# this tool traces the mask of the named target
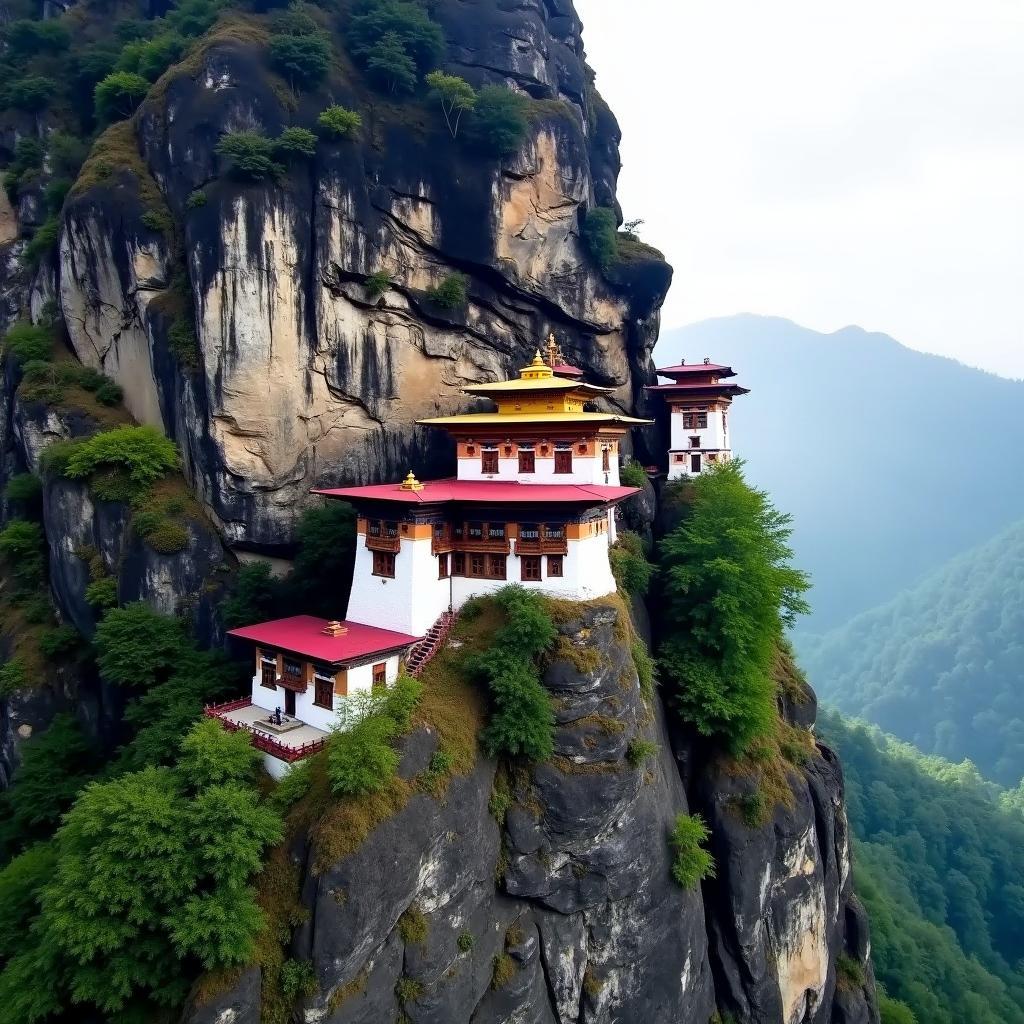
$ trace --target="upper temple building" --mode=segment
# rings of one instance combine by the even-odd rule
[[[616,535],[615,507],[638,489],[619,485],[620,443],[631,427],[652,422],[591,407],[611,390],[584,382],[580,371],[563,363],[552,338],[545,359],[539,354],[511,380],[467,386],[463,393],[491,400],[493,410],[421,420],[422,425],[449,431],[457,445],[456,477],[420,482],[411,471],[403,481],[317,490],[318,494],[350,503],[357,512],[356,556],[346,620],[329,622],[302,615],[232,630],[232,635],[255,645],[251,695],[207,711],[232,728],[247,728],[266,755],[267,769],[279,777],[289,763],[319,749],[347,698],[357,691],[391,685],[401,671],[417,672],[443,639],[453,614],[470,598],[515,583],[569,600],[590,600],[615,592],[608,551]]]
[[[701,363],[688,364],[684,363],[657,369],[659,375],[670,379],[669,383],[650,386],[646,390],[661,394],[670,409],[670,447],[668,457],[668,480],[700,475],[702,471],[718,462],[728,461],[732,455],[729,427],[729,411],[733,397],[749,393],[748,389],[728,381],[736,375],[731,367],[713,363],[706,357]]]

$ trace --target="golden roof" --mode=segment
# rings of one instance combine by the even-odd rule
[[[639,425],[654,423],[654,420],[637,418],[616,413],[587,412],[507,413],[491,412],[467,414],[422,419],[415,421],[420,425],[443,426],[485,426],[548,424],[555,426],[567,424],[578,424],[599,426],[603,424]]]
[[[469,385],[462,388],[463,393],[478,395],[507,395],[513,393],[544,392],[574,392],[581,396],[594,396],[611,392],[613,388],[594,385],[555,376],[552,367],[545,362],[538,349],[532,362],[521,369],[519,377],[510,380],[488,383]]]

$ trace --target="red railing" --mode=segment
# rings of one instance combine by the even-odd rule
[[[233,732],[242,729],[250,733],[252,744],[257,748],[279,759],[290,763],[311,755],[323,749],[327,737],[305,743],[297,747],[288,746],[273,736],[257,729],[252,724],[241,722],[234,722],[223,717],[227,713],[252,705],[252,698],[248,697],[218,705],[209,705],[204,708],[204,716],[219,718],[226,729]]]

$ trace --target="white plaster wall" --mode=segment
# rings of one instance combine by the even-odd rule
[[[417,539],[403,538],[395,562],[395,575],[394,579],[374,576],[372,552],[366,548],[364,537],[358,539],[352,586],[346,617],[350,620],[421,637],[448,607],[450,599],[449,580],[438,578],[438,558],[431,553],[430,538]]]
[[[326,732],[337,728],[339,724],[337,714],[346,698],[335,694],[332,709],[322,708],[314,704],[315,685],[311,682],[305,693],[296,693],[296,718],[308,725]],[[386,664],[386,685],[391,686],[398,677],[400,654],[394,653],[385,658],[372,658],[364,664],[348,668],[348,695],[361,691],[372,690],[372,667],[383,659]],[[285,704],[284,687],[279,687],[273,691],[261,684],[259,676],[254,674],[252,681],[252,704],[272,713],[279,706],[283,713]]]
[[[574,452],[572,473],[554,473],[554,457],[535,456],[535,473],[519,474],[518,457],[506,458],[499,454],[499,472],[495,474],[483,474],[481,455],[459,458],[457,472],[458,480],[485,481],[489,480],[518,481],[525,484],[597,484],[613,486],[619,486],[618,453],[609,452],[609,472],[605,474],[601,456],[580,456]]]
[[[684,427],[683,410],[674,407],[671,416],[671,448],[675,450],[690,449],[690,436],[700,436],[700,449],[715,450],[726,449],[728,446],[722,410],[708,410],[708,428],[700,429],[688,429]]]

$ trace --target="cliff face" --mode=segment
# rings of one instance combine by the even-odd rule
[[[614,204],[619,128],[587,80],[578,20],[569,3],[481,4],[470,16],[454,1],[433,8],[449,40],[450,66],[475,84],[511,83],[533,97],[529,137],[517,153],[504,160],[486,156],[451,137],[438,110],[420,101],[389,102],[350,75],[331,80],[331,99],[361,112],[365,122],[356,139],[320,144],[314,157],[293,166],[281,184],[232,180],[214,149],[223,131],[259,128],[272,137],[289,124],[310,125],[328,100],[324,92],[294,96],[266,66],[266,31],[239,16],[214,33],[193,58],[161,80],[133,124],[105,141],[112,152],[142,153],[134,165],[78,191],[66,211],[60,250],[60,292],[72,342],[80,358],[122,382],[135,417],[164,426],[182,445],[194,484],[232,542],[270,546],[286,541],[310,486],[397,476],[412,466],[422,476],[447,470],[445,441],[414,426],[415,419],[456,409],[460,386],[515,371],[553,329],[568,359],[586,369],[594,381],[614,387],[611,403],[624,410],[641,408],[670,267],[649,256],[622,265],[613,283],[598,271],[580,241],[581,217],[596,204]],[[184,375],[166,336],[184,271],[198,340]],[[448,311],[426,295],[453,271],[467,275],[469,299],[465,307]],[[140,219],[157,204],[166,204],[179,236],[174,243]],[[381,296],[369,296],[365,278],[383,270],[391,281]],[[188,204],[197,189],[206,197],[200,208]]]
[[[866,1024],[877,1020],[863,916],[852,892],[841,772],[827,748],[818,748],[790,779],[792,801],[755,827],[744,824],[734,800],[750,782],[726,779],[709,764],[686,764],[689,800],[657,700],[645,701],[625,641],[626,611],[611,600],[580,607],[559,625],[564,642],[543,676],[557,708],[556,752],[553,760],[496,783],[494,762],[480,756],[470,774],[455,777],[441,800],[420,790],[351,854],[326,863],[304,835],[290,854],[300,877],[301,904],[290,956],[312,963],[318,992],[303,1003],[301,1020],[344,1024],[396,1021],[489,1024],[500,1022],[709,1022],[718,1013],[749,1024]],[[711,823],[718,879],[701,890],[683,890],[671,878],[668,835],[676,815],[700,809]],[[255,968],[228,991],[188,1011],[187,1024],[256,1022],[261,1012],[260,973]],[[439,740],[429,725],[411,734],[404,747],[402,775],[414,784],[428,767]],[[659,752],[648,762],[634,766],[625,754],[635,738],[657,742]],[[813,722],[813,704],[794,723],[805,732]],[[508,789],[496,821],[494,793]],[[408,928],[410,913],[418,916],[420,928]]]

